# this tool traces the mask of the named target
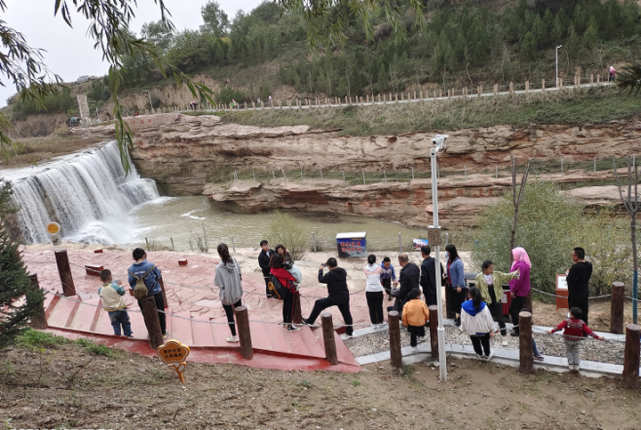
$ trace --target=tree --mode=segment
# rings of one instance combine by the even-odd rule
[[[525,37],[522,44],[522,52],[525,59],[529,61],[533,61],[536,57],[537,49],[537,43],[535,38],[532,32],[528,32]]]
[[[7,346],[24,330],[28,321],[40,307],[44,300],[44,295],[41,289],[32,288],[26,269],[21,259],[17,244],[12,241],[3,226],[3,221],[6,216],[13,213],[17,210],[11,202],[11,183],[0,178],[0,305],[3,309],[3,317],[0,321],[0,348]],[[20,302],[21,297],[26,300]]]
[[[270,224],[270,234],[272,243],[284,245],[287,250],[291,253],[294,260],[298,260],[302,259],[305,253],[309,248],[309,239],[308,234],[304,231],[303,227],[288,214],[276,211],[273,219]]]
[[[637,309],[638,287],[638,264],[636,228],[636,220],[637,214],[641,208],[641,203],[638,192],[639,174],[638,168],[636,160],[636,156],[627,156],[627,196],[624,196],[617,169],[615,157],[613,155],[613,167],[621,200],[631,219],[630,224],[630,230],[632,246],[633,270],[633,323],[637,324]]]
[[[149,54],[164,76],[166,67],[174,77],[178,85],[186,84],[192,94],[213,103],[212,91],[204,85],[196,82],[174,66],[168,63],[155,52],[152,45],[136,37],[128,30],[134,15],[135,0],[53,0],[54,17],[60,16],[67,25],[72,27],[72,11],[89,22],[88,36],[95,41],[95,47],[109,65],[109,77],[112,88],[113,115],[116,120],[115,131],[123,165],[127,172],[130,168],[127,149],[133,147],[131,130],[122,117],[122,107],[117,94],[120,85],[123,81],[124,57],[139,54]],[[61,78],[49,70],[45,63],[41,50],[30,47],[23,34],[7,25],[5,21],[0,21],[0,85],[13,85],[20,94],[21,99],[36,103],[41,110],[46,108],[44,102],[47,97],[60,91],[60,87],[63,83]],[[7,137],[11,124],[5,113],[0,112],[0,156],[8,157],[10,150],[20,146]],[[161,12],[161,21],[173,32],[173,28],[164,0],[154,0]],[[7,0],[0,0],[0,12],[7,12]]]
[[[570,251],[577,245],[577,227],[585,222],[582,209],[570,198],[560,193],[560,189],[555,184],[539,181],[530,181],[523,194],[519,209],[518,229],[516,233],[514,245],[510,244],[511,230],[514,220],[514,207],[512,195],[506,195],[498,203],[488,206],[481,216],[477,236],[478,242],[472,250],[472,261],[479,266],[486,259],[494,262],[498,270],[508,271],[511,264],[511,246],[521,246],[527,250],[532,262],[531,281],[533,286],[547,292],[554,292],[556,273],[564,273],[570,263],[569,258]]]
[[[593,16],[590,20],[590,24],[584,34],[583,39],[583,45],[587,50],[592,51],[597,42],[598,32],[598,27],[595,20]]]
[[[206,32],[210,32],[219,37],[223,37],[227,34],[229,26],[230,25],[228,16],[220,7],[219,3],[213,0],[211,0],[201,8],[201,14],[205,24],[201,27],[201,31]]]

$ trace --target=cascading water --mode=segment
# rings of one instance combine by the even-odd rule
[[[63,239],[84,243],[97,243],[108,244],[121,243],[127,240],[129,211],[138,205],[159,197],[154,180],[140,178],[133,165],[129,174],[125,174],[116,142],[110,142],[103,147],[59,159],[43,166],[35,171],[31,169],[22,169],[3,174],[12,182],[14,191],[13,199],[20,209],[16,215],[17,221],[24,240],[28,244],[46,242],[50,239],[45,226],[53,220],[61,224]]]

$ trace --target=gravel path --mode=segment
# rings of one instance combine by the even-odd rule
[[[582,342],[581,349],[581,359],[591,361],[623,365],[624,343],[616,341],[600,341],[589,337]],[[348,339],[344,341],[354,356],[359,357],[389,350],[389,335],[387,331],[384,331]],[[565,345],[563,337],[557,334],[553,335],[534,333],[534,338],[541,354],[549,356],[565,357]],[[471,345],[470,338],[455,327],[445,326],[446,343],[464,345]],[[518,337],[512,337],[508,335],[508,347],[502,346],[500,335],[491,340],[491,349],[519,350]],[[410,336],[406,329],[401,328],[401,347],[410,346]],[[428,337],[427,342],[429,342],[429,330],[427,330]]]

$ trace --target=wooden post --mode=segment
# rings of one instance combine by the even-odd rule
[[[545,92],[545,79],[542,79],[542,92]]]
[[[380,104],[381,100],[381,95],[379,92],[378,97],[378,101]]]
[[[624,284],[621,282],[613,282],[612,285],[611,310],[611,316],[610,333],[623,334],[624,310]]]
[[[638,325],[630,324],[626,326],[626,335],[624,355],[624,362],[622,376],[623,385],[627,388],[634,389],[638,388],[639,384],[640,344],[640,337],[641,327]]]
[[[163,344],[163,337],[161,329],[155,300],[153,296],[149,296],[141,300],[143,319],[148,332],[150,345],[152,349],[156,350],[159,346]]]
[[[526,81],[525,84],[525,92],[528,93],[529,93],[529,85],[530,85],[529,81]]]
[[[431,355],[432,359],[438,359],[438,336],[437,332],[438,324],[438,306],[434,305],[429,306],[430,323],[430,337]]]
[[[34,310],[34,314],[31,316],[31,327],[37,329],[43,330],[48,328],[48,326],[44,306],[44,302],[42,302],[38,308]],[[36,289],[40,289],[37,274],[33,272],[29,272],[28,275],[31,281],[31,288]]]
[[[253,351],[251,337],[250,326],[248,316],[248,311],[246,306],[241,306],[235,309],[236,315],[236,327],[239,338],[241,356],[250,361],[253,357]]]
[[[590,74],[590,84],[593,84],[594,82],[594,74]]]
[[[494,87],[494,95],[497,95],[498,93],[498,84],[495,84]]]
[[[416,96],[416,92],[414,89],[414,95],[413,93],[414,97],[412,98],[416,99],[417,97]]]
[[[255,103],[256,102],[252,101],[252,109],[255,109]]]
[[[400,337],[399,314],[396,310],[388,312],[389,335],[391,364],[393,367],[400,368],[402,367],[402,362],[401,341]]]
[[[443,90],[441,89],[439,89],[439,98],[442,98],[443,96]]]
[[[163,296],[164,306],[165,309],[169,307],[167,299],[166,294],[164,283],[164,279],[162,277],[158,279],[159,284],[161,287],[161,291]],[[173,239],[172,242],[173,244]]]
[[[529,310],[531,314],[532,313],[533,313],[532,293],[532,289],[530,289],[530,290],[525,298],[523,303],[523,307]]]
[[[597,74],[597,84],[601,83],[600,82],[600,74]]]
[[[398,100],[398,93],[395,93],[395,101],[397,104]]]
[[[510,82],[509,87],[509,91],[511,95],[513,92],[513,82]]]
[[[423,97],[423,91],[421,90],[419,92],[420,98],[422,101]]]
[[[294,294],[293,305],[293,313],[292,322],[295,324],[302,324],[302,314],[300,302],[300,293],[296,293]]]
[[[338,365],[337,351],[334,335],[334,331],[331,313],[323,313],[321,316],[323,336],[324,341],[326,358],[330,365]]]
[[[55,250],[55,256],[59,274],[63,289],[63,295],[67,297],[76,295],[75,285],[74,284],[69,264],[68,255],[66,249]]]
[[[520,364],[519,371],[527,374],[534,373],[533,360],[532,331],[532,313],[523,311],[519,313],[519,352]],[[638,344],[638,337],[637,342]]]

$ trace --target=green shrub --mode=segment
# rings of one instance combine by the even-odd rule
[[[26,116],[43,112],[52,113],[64,113],[73,108],[73,109],[77,108],[77,101],[72,97],[68,88],[63,88],[63,89],[53,94],[47,96],[44,100],[44,107],[38,105],[38,103],[34,100],[16,100],[12,105],[12,120],[20,120],[26,118]]]
[[[18,345],[30,348],[40,348],[38,347],[50,348],[70,342],[70,341],[63,337],[40,331],[29,328],[16,338],[16,342]]]
[[[297,222],[288,214],[276,210],[275,215],[270,224],[270,233],[271,237],[270,241],[274,244],[281,244],[285,246],[287,250],[291,253],[294,260],[301,260],[310,246],[309,241],[309,237],[301,225]]]
[[[84,349],[91,353],[111,358],[115,356],[116,354],[114,350],[104,345],[95,343],[92,339],[80,338],[75,342],[79,345]]]

